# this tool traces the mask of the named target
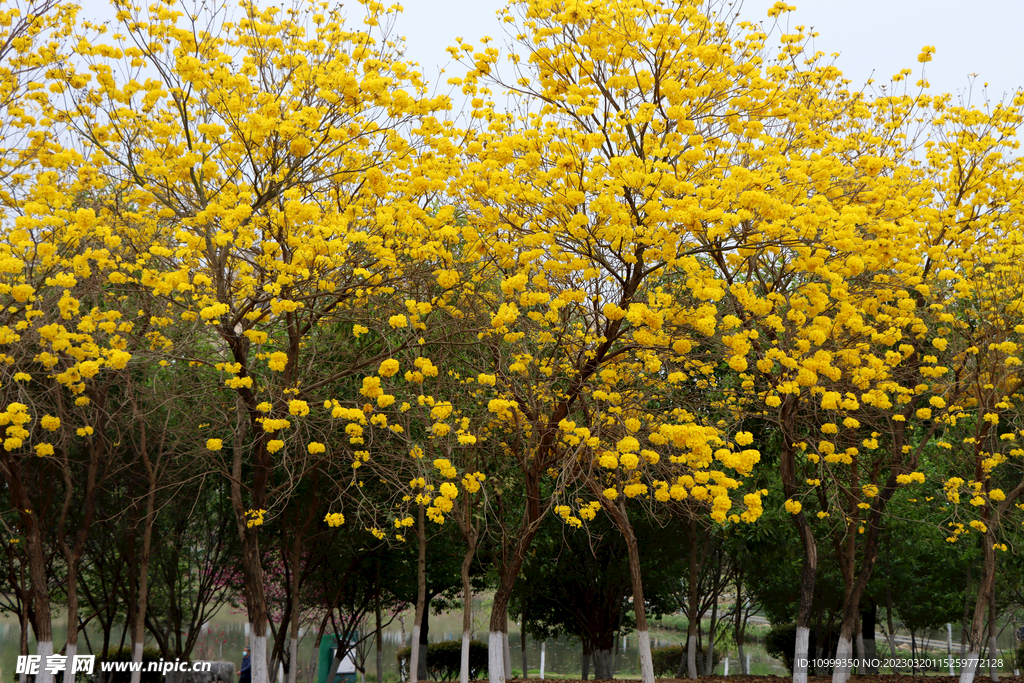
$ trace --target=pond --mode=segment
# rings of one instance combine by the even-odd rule
[[[247,624],[244,616],[226,607],[213,619],[204,626],[192,656],[193,660],[232,661],[238,668],[247,638]],[[579,676],[582,656],[579,640],[564,637],[547,641],[545,648],[545,676],[551,678]],[[398,681],[396,654],[401,647],[409,644],[414,617],[411,609],[393,621],[384,631],[384,661],[385,681]],[[0,683],[13,683],[16,659],[19,651],[19,626],[16,618],[6,615],[0,618]],[[446,613],[429,617],[429,641],[461,640],[461,613]],[[616,648],[616,670],[619,677],[638,676],[638,654],[635,634],[619,638]],[[753,674],[786,674],[781,664],[770,657],[760,647],[747,647]],[[299,664],[299,681],[306,680],[310,669],[315,633],[304,631],[300,641]],[[519,629],[515,623],[509,623],[509,630],[512,667],[517,673],[522,670]],[[98,628],[89,627],[85,634],[79,636],[79,652],[85,654],[102,645],[102,635]],[[532,679],[536,678],[540,669],[541,644],[528,636],[526,652]],[[652,631],[652,646],[679,645],[685,638],[685,633]],[[474,637],[486,642],[487,610],[481,601],[474,618]],[[375,680],[374,648],[372,640],[365,645],[366,664],[368,680]],[[66,622],[58,618],[54,623],[54,643],[59,650],[66,638]],[[739,674],[738,662],[734,658],[730,664],[730,673]],[[120,641],[122,633],[117,629],[111,641],[116,646]],[[30,637],[30,651],[35,651],[35,640]],[[723,673],[724,664],[719,663],[717,673]]]

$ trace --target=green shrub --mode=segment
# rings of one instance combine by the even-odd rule
[[[667,630],[686,632],[688,627],[688,621],[685,615],[674,614],[672,615],[665,615],[652,623],[658,627]]]
[[[148,671],[148,663],[161,661],[162,657],[160,650],[156,648],[143,648],[142,660],[143,664],[140,679],[141,683],[163,683],[163,674],[159,671]],[[102,662],[132,662],[132,649],[128,646],[121,648],[111,648],[105,656],[100,655],[96,657],[94,672],[99,672]],[[131,677],[131,671],[111,671],[106,674],[105,680],[109,683],[130,683]]]
[[[426,654],[427,674],[433,680],[448,681],[457,679],[460,673],[461,663],[461,641],[446,641],[428,644]],[[475,640],[470,642],[469,655],[469,676],[471,680],[478,678],[478,674],[488,666],[488,657],[487,644]],[[396,655],[402,680],[407,680],[411,655],[411,647],[402,647]]]
[[[685,647],[681,645],[652,648],[652,659],[655,676],[663,678],[675,678],[681,661],[685,654]],[[704,654],[699,648],[697,652],[698,672],[702,671],[702,659]],[[720,661],[720,653],[716,650],[712,656],[713,666],[717,667]]]
[[[796,641],[796,625],[791,623],[773,626],[765,637],[764,646],[767,654],[782,661],[787,670],[792,674],[793,668],[793,658]],[[808,649],[809,653],[815,652],[816,642],[815,633],[811,631],[809,637],[809,644]],[[808,667],[808,673],[813,675],[813,667]]]

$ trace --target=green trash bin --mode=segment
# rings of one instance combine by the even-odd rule
[[[351,650],[341,659],[338,668],[333,677],[329,679],[329,670],[337,649],[337,640],[333,634],[324,634],[320,644],[318,662],[318,683],[356,683],[356,672],[353,655]],[[354,637],[350,642],[354,646],[355,641]]]

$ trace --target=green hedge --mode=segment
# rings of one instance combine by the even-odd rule
[[[681,661],[684,656],[685,650],[683,645],[652,648],[652,659],[655,676],[663,678],[675,678]],[[705,654],[698,648],[697,653],[697,662],[698,672],[703,671],[701,663]],[[720,653],[716,651],[712,656],[713,664],[716,668],[720,661]]]
[[[163,683],[163,674],[159,671],[147,671],[149,662],[159,662],[163,656],[158,648],[149,647],[143,649],[142,659],[143,665],[140,679],[141,683]],[[107,656],[97,656],[94,668],[94,676],[98,676],[100,670],[101,662],[132,662],[132,649],[128,646],[121,648],[115,648],[108,650]],[[105,674],[105,680],[109,683],[130,683],[132,673],[128,671],[112,671]]]
[[[461,666],[461,641],[446,641],[437,643],[430,643],[427,647],[426,659],[428,676],[433,680],[448,681],[458,679]],[[488,662],[488,649],[486,644],[480,641],[475,640],[470,642],[469,655],[469,680],[477,679],[479,674],[487,668]],[[404,647],[399,650],[396,656],[399,667],[401,680],[408,680],[409,665],[411,654],[411,647]]]
[[[782,661],[789,672],[793,672],[793,658],[796,641],[796,624],[783,624],[777,626],[773,626],[766,636],[764,644],[767,654]],[[809,653],[815,652],[816,644],[815,632],[811,629],[808,647]],[[814,675],[814,668],[809,665],[808,670],[808,675]]]

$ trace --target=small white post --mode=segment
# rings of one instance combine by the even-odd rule
[[[952,654],[952,627],[951,623],[947,623],[947,650],[948,658],[947,656],[949,674],[951,677],[955,675]]]
[[[747,668],[746,666],[747,674],[750,675],[751,669],[750,664],[750,660],[751,656],[749,652],[746,655],[746,660]]]
[[[539,678],[544,681],[545,675],[545,669],[546,647],[546,641],[542,641],[541,645],[540,656],[540,667]],[[524,672],[524,679],[526,675],[526,672]]]

